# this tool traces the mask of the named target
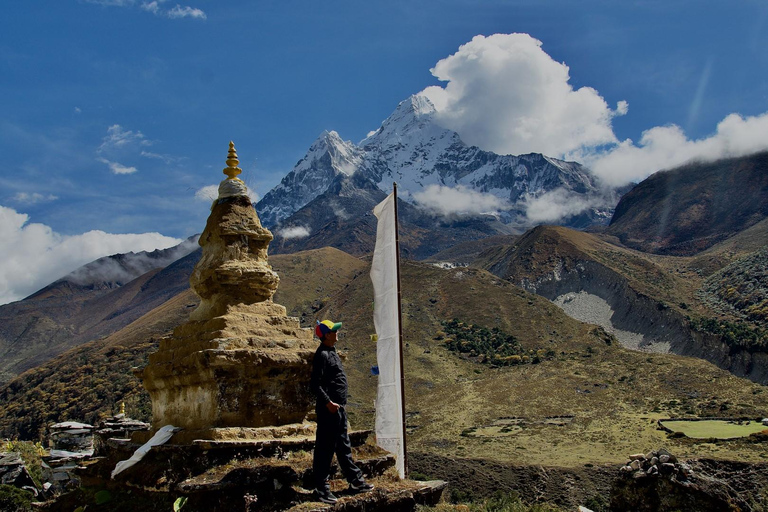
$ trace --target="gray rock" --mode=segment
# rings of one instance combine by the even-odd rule
[[[631,464],[630,462],[630,467],[635,471],[641,470],[641,464],[639,460],[632,460]]]
[[[662,463],[659,469],[660,473],[664,475],[672,474],[675,470],[675,465],[670,463]]]
[[[665,454],[663,455],[661,455],[658,459],[662,464],[671,462],[670,461],[670,456]]]
[[[646,458],[644,454],[638,453],[640,454],[634,454],[629,456],[629,459],[633,461],[636,460],[645,460],[645,458]]]
[[[655,456],[650,459],[650,464],[654,466],[658,464],[660,459],[657,457]]]

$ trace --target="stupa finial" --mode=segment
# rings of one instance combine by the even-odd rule
[[[239,162],[235,147],[233,141],[229,141],[229,147],[228,156],[226,161],[227,165],[223,172],[228,178],[226,179],[240,179],[236,177],[242,172],[242,169],[238,167]]]
[[[120,407],[119,414],[124,415],[125,415],[125,405],[124,401],[120,403]]]

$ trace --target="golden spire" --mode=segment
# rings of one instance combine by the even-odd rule
[[[119,414],[124,415],[125,415],[125,404],[126,403],[122,402],[120,404],[120,409]]]
[[[226,159],[227,166],[222,172],[229,177],[226,179],[240,179],[236,177],[242,172],[242,169],[238,167],[239,161],[234,144],[231,140],[229,143],[229,148],[227,160]]]

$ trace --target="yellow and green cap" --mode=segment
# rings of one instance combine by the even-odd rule
[[[316,327],[315,332],[318,338],[322,339],[327,333],[331,332],[335,332],[339,330],[342,326],[342,322],[334,322],[330,320],[325,320],[321,321],[318,321]]]

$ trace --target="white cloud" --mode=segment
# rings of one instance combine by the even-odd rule
[[[158,15],[160,10],[159,5],[157,1],[153,1],[151,2],[146,2],[142,3],[140,7],[144,10],[152,13],[156,15]]]
[[[756,116],[746,117],[736,114],[730,114],[717,125],[716,132],[711,136],[697,140],[689,140],[681,128],[674,125],[651,128],[643,133],[637,146],[632,140],[626,140],[606,151],[599,152],[587,150],[574,156],[588,166],[609,185],[621,185],[642,180],[656,171],[675,167],[694,160],[709,161],[721,158],[741,156],[768,149],[768,112]]]
[[[174,8],[170,9],[167,13],[167,16],[172,19],[182,18],[189,17],[197,19],[206,19],[207,15],[200,9],[187,6],[181,6],[177,4]]]
[[[107,129],[107,135],[103,138],[102,143],[97,149],[97,153],[109,153],[121,150],[142,146],[148,146],[153,143],[146,139],[144,135],[139,131],[124,130],[119,124],[114,124]]]
[[[452,55],[439,61],[431,72],[446,85],[429,87],[420,93],[432,101],[437,110],[435,118],[439,124],[458,133],[465,142],[502,154],[522,154],[532,152],[578,161],[588,166],[609,186],[618,186],[642,180],[654,172],[680,165],[692,160],[707,160],[744,155],[768,149],[768,112],[747,118],[735,113],[726,116],[718,125],[713,135],[697,140],[689,140],[681,128],[675,125],[653,127],[645,131],[637,144],[631,140],[617,141],[612,126],[613,117],[629,114],[629,104],[622,100],[612,109],[594,88],[584,87],[575,90],[569,83],[569,69],[566,64],[557,62],[542,50],[542,43],[527,34],[497,34],[490,36],[477,36]],[[710,74],[708,67],[703,74],[688,117],[694,119]],[[531,214],[540,215],[535,207]]]
[[[208,17],[205,12],[198,8],[176,4],[172,9],[166,9],[162,6],[169,0],[162,0],[142,1],[139,5],[137,0],[86,0],[86,2],[99,5],[111,7],[133,7],[137,5],[140,9],[159,17],[163,17],[171,19],[191,18],[204,20]]]
[[[491,36],[476,36],[452,55],[439,61],[431,71],[439,80],[447,82],[445,87],[431,86],[420,93],[429,98],[437,109],[436,119],[439,124],[458,133],[464,142],[502,154],[518,154],[538,152],[553,156],[561,156],[585,146],[595,146],[617,142],[611,126],[612,117],[628,112],[628,104],[622,100],[613,111],[595,89],[586,86],[575,90],[569,83],[569,67],[553,60],[541,47],[542,43],[527,34],[496,34]]]
[[[308,227],[302,226],[287,227],[289,228],[280,229],[279,234],[282,238],[287,240],[290,239],[305,238],[310,235],[310,231]]]
[[[422,191],[413,193],[414,200],[424,207],[443,215],[448,215],[462,213],[476,214],[493,212],[511,207],[507,202],[491,194],[485,194],[468,188],[462,185],[454,187],[433,184],[428,186]]]
[[[126,7],[131,6],[135,4],[135,0],[86,0],[87,3],[90,3],[105,6],[111,6]]]
[[[137,168],[130,166],[125,166],[119,163],[108,160],[104,158],[97,159],[108,166],[113,174],[120,175],[132,174],[137,172]]]
[[[195,193],[195,199],[203,201],[210,202],[218,198],[218,191],[219,185],[208,185],[198,189]],[[255,191],[246,185],[247,189],[247,194],[250,199],[252,203],[258,202],[259,196]]]
[[[96,230],[73,236],[60,235],[44,224],[30,223],[28,215],[19,213],[11,208],[0,206],[0,259],[3,263],[0,267],[0,304],[18,300],[30,294],[83,265],[104,256],[132,251],[150,251],[160,248],[167,248],[179,244],[181,240],[154,233],[132,234],[111,234]]]
[[[209,185],[198,189],[195,193],[195,199],[203,201],[210,202],[214,200],[218,197],[218,185]]]
[[[170,164],[185,159],[182,157],[176,157],[171,155],[165,154],[160,154],[146,151],[142,150],[140,155],[146,158],[162,160],[166,164]]]
[[[569,191],[563,188],[558,188],[545,193],[538,197],[529,197],[524,201],[524,205],[527,219],[534,224],[556,222],[570,216],[579,214],[594,206],[601,204],[598,198],[594,197],[589,197],[579,193]]]
[[[42,202],[54,201],[59,197],[52,194],[45,195],[35,192],[31,193],[23,192],[18,192],[13,198],[14,201],[25,204],[30,205]]]

